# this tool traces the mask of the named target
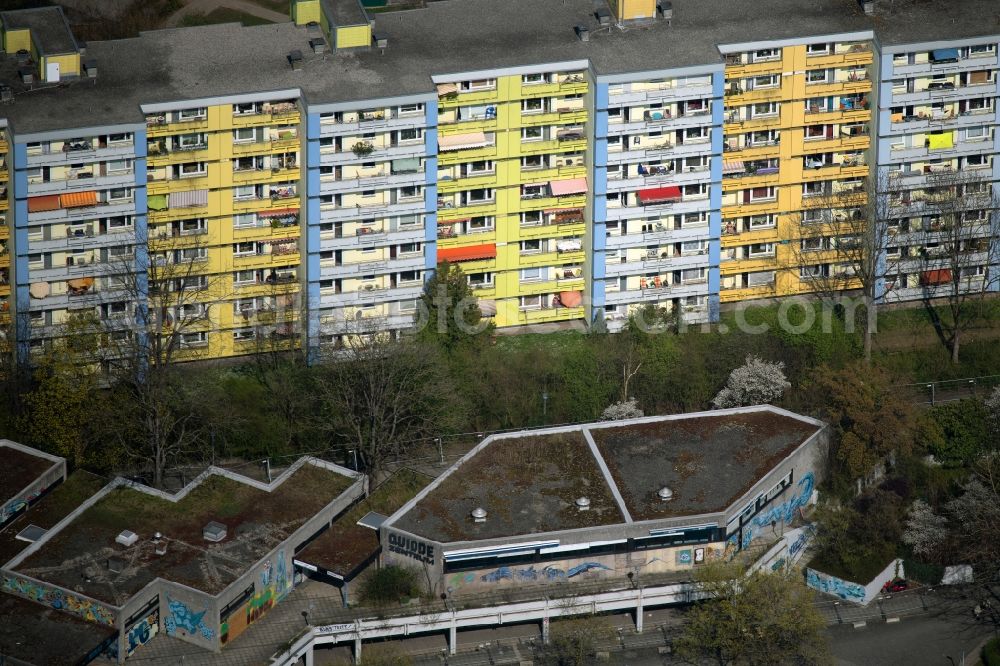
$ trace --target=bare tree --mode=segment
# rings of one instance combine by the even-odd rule
[[[983,317],[985,309],[989,306],[986,296],[993,291],[1000,279],[1000,245],[997,241],[999,199],[995,183],[974,171],[946,172],[928,176],[925,188],[910,193],[911,203],[923,205],[915,242],[908,247],[909,264],[919,269],[920,295],[940,337],[950,352],[952,363],[958,363],[963,335]]]
[[[863,322],[864,358],[868,364],[871,360],[873,335],[877,332],[877,310],[880,300],[892,286],[886,279],[897,272],[895,261],[883,252],[891,243],[895,230],[893,223],[895,219],[890,194],[899,189],[899,180],[880,173],[859,181],[825,183],[804,200],[806,207],[799,219],[799,224],[790,226],[791,236],[785,239],[792,252],[795,268],[799,269],[799,278],[809,292],[831,304],[842,304],[845,291],[858,291],[865,311]],[[853,307],[846,316],[854,317]]]
[[[151,238],[136,236],[136,254],[124,257],[109,269],[124,300],[133,306],[131,328],[123,330],[120,322],[108,321],[109,330],[105,337],[104,365],[109,372],[112,396],[108,402],[105,421],[108,436],[118,443],[124,453],[151,473],[153,486],[162,487],[165,469],[172,463],[193,451],[204,441],[196,385],[173,362],[180,360],[196,360],[207,355],[207,336],[212,327],[212,309],[227,306],[228,276],[209,273],[207,269],[207,248],[200,234],[183,235],[177,222],[153,229]]]
[[[399,340],[373,326],[344,336],[344,346],[318,371],[317,396],[321,406],[317,426],[343,445],[355,447],[369,477],[375,482],[389,460],[406,451],[419,441],[446,432],[459,416],[461,403],[433,346],[406,339]]]

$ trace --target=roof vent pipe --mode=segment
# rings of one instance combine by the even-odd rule
[[[590,509],[591,501],[586,497],[581,497],[574,501],[579,511],[586,511]]]
[[[478,523],[482,523],[486,521],[488,514],[486,510],[480,507],[476,507],[471,513],[474,522]]]
[[[669,501],[673,499],[673,492],[669,487],[664,487],[657,491],[657,497],[662,501]]]

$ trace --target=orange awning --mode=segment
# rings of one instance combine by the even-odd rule
[[[51,211],[60,209],[60,199],[59,195],[47,195],[43,196],[30,197],[28,200],[28,213]]]
[[[67,286],[72,290],[82,290],[90,288],[94,284],[95,280],[93,277],[86,277],[82,278],[67,280]]]
[[[924,272],[921,276],[920,283],[925,286],[947,284],[952,281],[952,270],[944,269],[939,270],[933,270]]]
[[[449,262],[458,262],[494,258],[496,257],[496,246],[493,244],[484,244],[457,248],[439,249],[437,253],[437,258],[438,262],[448,261]]]
[[[566,291],[560,292],[559,296],[561,304],[565,307],[577,307],[581,305],[582,301],[582,292],[578,291]]]
[[[61,208],[84,207],[89,207],[96,206],[98,202],[97,192],[87,191],[85,192],[76,192],[64,194],[60,196]]]

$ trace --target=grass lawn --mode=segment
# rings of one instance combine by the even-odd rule
[[[222,7],[214,10],[206,14],[190,14],[182,18],[181,25],[187,27],[237,22],[247,26],[270,24],[274,22],[245,12]]]

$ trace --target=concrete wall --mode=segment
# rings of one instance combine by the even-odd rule
[[[23,445],[18,444],[9,440],[0,440],[0,448],[7,447],[36,457],[50,460],[52,464],[44,473],[34,479],[25,479],[26,486],[20,491],[10,498],[0,498],[3,504],[0,508],[0,526],[4,525],[20,513],[57,483],[65,480],[67,474],[65,458],[51,455]]]
[[[891,562],[871,581],[864,585],[845,580],[810,568],[806,568],[806,584],[810,587],[824,593],[834,595],[848,601],[866,605],[876,598],[881,592],[885,584],[899,577],[904,577],[903,561],[897,558]]]

